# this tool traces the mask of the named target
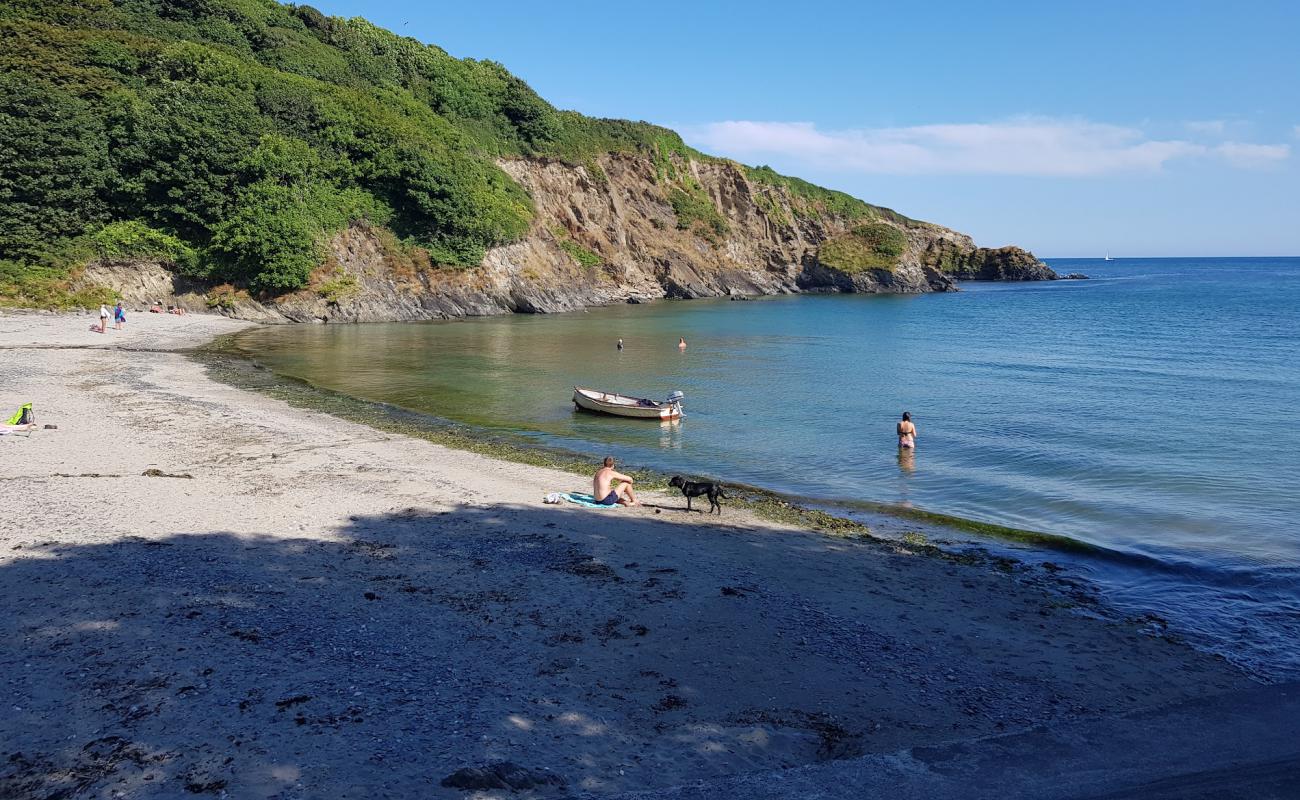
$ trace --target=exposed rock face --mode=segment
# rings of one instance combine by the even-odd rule
[[[391,237],[361,225],[342,232],[329,243],[329,257],[308,288],[274,299],[256,299],[228,287],[209,287],[173,275],[160,264],[98,264],[88,267],[81,282],[112,286],[137,305],[161,298],[193,309],[215,308],[238,317],[268,321],[349,322],[434,319],[516,312],[559,312],[618,302],[817,291],[917,293],[954,290],[953,279],[1032,280],[1056,278],[1055,273],[1020,248],[980,249],[967,236],[936,225],[892,216],[879,220],[902,230],[907,244],[890,267],[847,273],[820,263],[819,246],[862,222],[814,208],[782,186],[751,182],[742,168],[730,162],[676,161],[677,178],[708,198],[720,217],[715,227],[678,219],[659,165],[647,156],[607,155],[592,170],[555,161],[526,159],[502,161],[499,165],[530,193],[537,211],[528,237],[490,251],[476,270],[436,269],[414,262]]]
[[[964,237],[969,247],[963,247],[956,242],[946,239],[937,239],[927,246],[921,258],[925,263],[958,280],[1021,281],[1040,280],[1055,280],[1060,276],[1028,252],[1017,247],[987,248],[975,247],[968,237]]]
[[[175,273],[165,264],[153,262],[123,261],[95,261],[86,265],[73,282],[73,290],[93,286],[107,286],[118,292],[129,305],[147,305],[155,301],[161,301],[165,304],[180,304],[197,311],[205,306],[205,295],[210,287],[205,283],[188,279]]]
[[[907,263],[892,269],[875,269],[862,272],[848,273],[825,266],[814,257],[800,275],[800,286],[806,291],[835,291],[855,293],[917,293],[931,291],[957,291],[953,279],[933,267],[918,263]]]

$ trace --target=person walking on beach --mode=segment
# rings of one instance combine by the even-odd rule
[[[122,330],[123,326],[126,320],[125,312],[122,302],[119,300],[116,304],[113,312],[115,325],[115,330]]]
[[[106,333],[106,325],[108,320],[109,314],[107,307],[102,303],[99,314],[100,324],[99,332],[102,334]]]
[[[617,504],[628,506],[640,505],[632,488],[633,479],[614,470],[615,460],[608,456],[603,459],[603,465],[595,474],[593,481],[593,496],[598,504],[610,506]],[[612,485],[614,480],[621,481],[616,489]]]
[[[913,449],[915,446],[915,440],[917,433],[916,426],[911,422],[910,412],[903,412],[901,421],[897,423],[896,430],[898,437],[898,445],[900,449]]]

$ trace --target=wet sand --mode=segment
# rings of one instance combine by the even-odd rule
[[[1108,619],[1042,564],[959,563],[895,543],[798,531],[731,508],[720,519],[684,514],[680,497],[649,495],[656,508],[597,510],[542,505],[546,492],[588,489],[584,477],[479,456],[349,423],[214,382],[178,351],[240,325],[218,317],[132,315],[124,333],[89,333],[90,316],[0,314],[0,404],[35,401],[39,420],[59,428],[0,438],[0,605],[0,661],[8,707],[0,720],[0,796],[31,797],[379,797],[560,796],[649,789],[1121,714],[1250,687],[1251,681],[1224,662],[1152,633],[1151,625]],[[443,786],[456,771],[505,761],[521,791]]]

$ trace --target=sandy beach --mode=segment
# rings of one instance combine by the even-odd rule
[[[1254,683],[1223,661],[1156,634],[1151,625],[1099,616],[1040,562],[1007,569],[934,557],[895,543],[798,531],[731,508],[720,519],[683,513],[681,497],[649,494],[647,509],[594,510],[543,505],[546,492],[591,489],[583,476],[496,460],[368,428],[218,383],[182,352],[244,324],[218,317],[131,314],[124,332],[93,333],[90,315],[0,314],[0,405],[7,412],[30,399],[47,430],[0,437],[0,606],[0,662],[6,706],[0,721],[0,797],[180,797],[316,798],[568,796],[662,789],[701,780],[798,767],[1121,715],[1251,688]],[[518,765],[486,776],[461,771],[502,763]],[[505,774],[516,788],[488,788]]]

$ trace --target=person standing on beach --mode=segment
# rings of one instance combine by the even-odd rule
[[[603,465],[595,474],[593,481],[593,496],[598,504],[609,506],[617,504],[628,506],[640,505],[632,488],[633,479],[614,470],[615,460],[608,456],[603,459]],[[618,487],[614,488],[611,483],[616,480],[621,481]]]
[[[903,412],[901,421],[897,423],[896,430],[898,437],[898,445],[900,449],[913,449],[915,446],[915,440],[917,433],[916,426],[911,422],[910,412]]]
[[[118,301],[115,306],[113,313],[114,315],[115,329],[122,330],[124,324],[126,320],[125,312],[122,302]]]
[[[102,334],[106,333],[106,327],[109,315],[106,305],[101,304],[100,313],[99,312],[100,325],[99,332]]]

